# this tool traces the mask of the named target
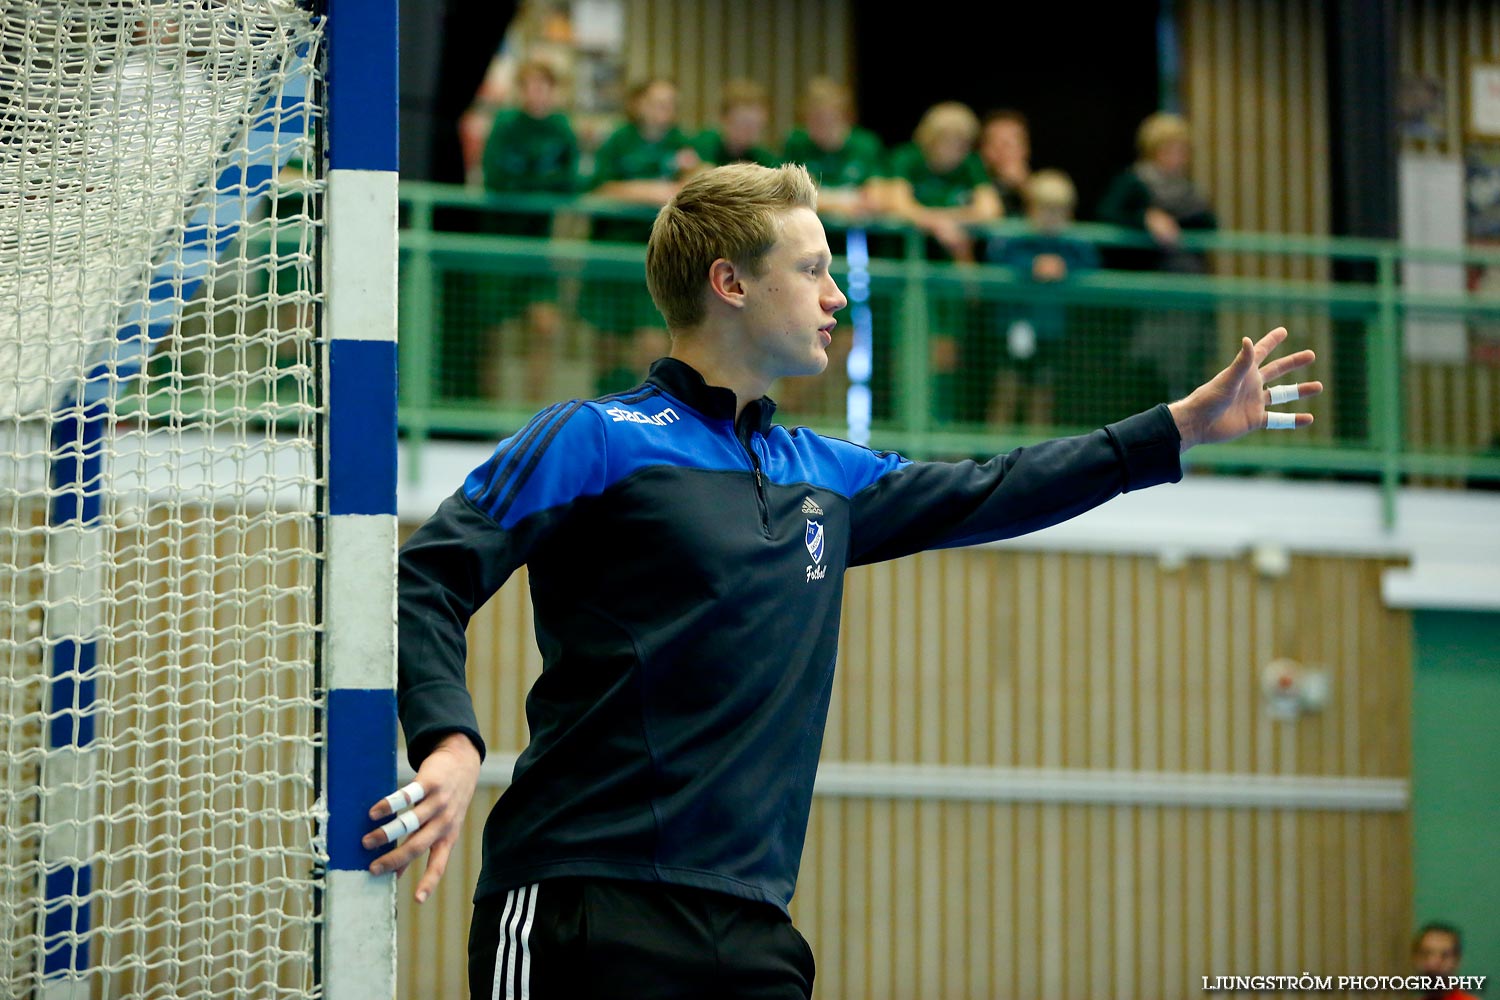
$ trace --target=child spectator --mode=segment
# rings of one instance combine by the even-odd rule
[[[609,136],[596,153],[592,187],[595,194],[607,198],[657,206],[665,204],[675,193],[683,176],[702,164],[678,124],[678,96],[676,84],[664,78],[656,78],[633,87],[627,101],[628,121]],[[645,242],[649,237],[650,223],[628,227],[636,236],[623,238],[630,242]],[[603,236],[609,240],[623,237]]]
[[[956,261],[973,261],[973,240],[964,226],[1000,217],[1000,199],[973,147],[979,132],[979,121],[968,107],[958,102],[942,102],[929,109],[918,124],[912,142],[893,151],[890,162],[890,208],[928,233]]]
[[[1022,306],[1002,310],[1002,326],[1005,342],[988,414],[990,424],[1006,425],[1016,418],[1018,407],[1028,424],[1045,428],[1053,423],[1056,388],[1060,373],[1067,323],[1067,306],[1054,294],[1042,293]],[[1031,175],[1024,189],[1030,233],[996,240],[991,248],[991,259],[1014,269],[1021,280],[1051,286],[1099,266],[1099,256],[1092,244],[1067,234],[1076,207],[1076,191],[1070,178],[1062,171],[1044,170]]]
[[[990,111],[984,118],[979,141],[978,152],[992,182],[998,191],[1005,217],[1020,217],[1026,212],[1025,187],[1031,176],[1029,122],[1021,112],[1008,109]]]
[[[632,88],[628,101],[628,121],[609,136],[596,153],[592,185],[595,195],[655,207],[667,203],[687,175],[701,166],[701,161],[677,123],[678,99],[676,84],[664,78],[654,78]],[[601,394],[627,389],[641,381],[651,361],[667,352],[668,343],[664,324],[642,282],[600,282],[586,279],[579,310],[601,334],[597,351],[602,369],[595,389]],[[649,219],[597,219],[593,227],[594,239],[645,244],[652,228]]]
[[[562,113],[558,78],[555,70],[545,61],[533,59],[525,62],[517,69],[516,80],[520,106],[499,110],[485,145],[482,160],[484,186],[489,191],[571,193],[576,189],[579,153],[578,142],[566,116]],[[543,226],[536,235],[546,234]]]
[[[819,186],[819,211],[826,224],[830,249],[838,257],[846,251],[844,226],[872,215],[880,206],[879,186],[886,156],[882,142],[872,131],[855,124],[854,102],[848,87],[828,77],[815,77],[806,84],[799,108],[801,124],[790,132],[784,144],[782,162],[803,164]],[[778,400],[789,414],[830,417],[842,411],[848,388],[844,375],[852,335],[839,334],[828,349],[830,374],[820,378],[790,379],[778,386]],[[893,306],[887,297],[871,297],[876,329],[887,330],[894,326]],[[871,254],[887,250],[890,255],[900,256],[899,240],[872,234],[868,244]],[[882,416],[889,411],[889,390],[876,395]],[[888,369],[881,367],[878,375],[888,374]],[[882,248],[881,240],[895,245]]]
[[[762,144],[770,116],[770,102],[765,88],[755,81],[744,79],[727,81],[722,94],[719,125],[718,129],[706,129],[693,140],[693,148],[705,164],[720,165],[736,162],[750,162],[769,167],[779,165],[780,159]]]
[[[829,78],[819,76],[807,84],[801,106],[802,125],[789,134],[784,145],[783,161],[804,164],[820,187],[819,210],[837,216],[860,217],[874,210],[879,204],[873,187],[882,175],[885,155],[881,141],[873,132],[855,124],[853,100],[848,87]]]
[[[532,59],[522,63],[515,74],[519,106],[498,111],[486,141],[481,162],[485,189],[500,193],[572,193],[578,184],[578,141],[562,109],[557,71],[544,60]],[[500,276],[491,280],[499,303],[489,316],[499,323],[488,331],[480,379],[482,388],[493,389],[500,371],[514,362],[499,347],[518,311],[521,315],[519,339],[527,370],[533,375],[523,384],[539,393],[545,390],[546,379],[539,377],[553,366],[564,323],[558,303],[558,282],[548,275]],[[511,235],[546,237],[551,233],[551,212],[504,212],[489,217],[488,231]],[[528,396],[527,402],[540,403],[543,399]]]

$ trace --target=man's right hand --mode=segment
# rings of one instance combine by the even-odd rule
[[[414,894],[418,903],[424,902],[441,879],[452,849],[459,835],[464,817],[477,787],[481,760],[475,744],[463,733],[453,733],[444,737],[424,760],[414,782],[425,792],[421,801],[411,808],[422,825],[400,845],[377,858],[370,866],[370,872],[377,875],[392,871],[399,877],[414,859],[431,850],[425,869]],[[381,798],[369,811],[370,820],[384,821],[394,813],[389,801]],[[382,830],[373,830],[361,842],[366,849],[376,849],[390,840]]]

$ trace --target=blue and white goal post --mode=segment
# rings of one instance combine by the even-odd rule
[[[366,809],[395,786],[395,542],[396,0],[15,0],[0,25],[0,400],[0,900],[0,995],[30,1000],[127,996],[390,997],[395,996],[395,880],[367,875]]]
[[[329,813],[324,938],[324,988],[329,1000],[395,995],[395,875],[371,876],[367,869],[374,856],[359,843],[370,829],[369,806],[396,789],[396,458],[397,116],[397,0],[329,0],[328,196],[324,270],[328,291],[326,377],[328,401],[324,664],[328,691],[324,777]]]

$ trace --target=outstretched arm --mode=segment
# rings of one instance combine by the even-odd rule
[[[1276,403],[1317,396],[1324,390],[1321,381],[1309,381],[1283,387],[1269,384],[1288,374],[1305,368],[1315,360],[1314,351],[1304,350],[1273,360],[1268,360],[1289,334],[1284,327],[1277,327],[1255,344],[1245,337],[1239,353],[1230,365],[1185,398],[1168,405],[1182,438],[1182,452],[1197,444],[1226,442],[1260,429],[1297,429],[1313,424],[1313,415],[1306,413],[1291,414],[1270,409]]]

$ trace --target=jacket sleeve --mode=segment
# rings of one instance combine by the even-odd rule
[[[559,404],[542,412],[518,433],[505,440],[401,547],[398,558],[398,712],[412,766],[417,769],[439,739],[456,731],[469,736],[483,756],[485,749],[466,682],[466,629],[470,619],[559,523],[576,500],[602,491],[605,471],[602,425],[597,415],[576,403]]]
[[[1127,170],[1113,180],[1099,206],[1098,215],[1101,221],[1125,227],[1140,229],[1146,229],[1145,214],[1151,204],[1149,191],[1132,170]]]
[[[1065,521],[1125,492],[1181,479],[1180,436],[1169,410],[1164,404],[1086,435],[1060,439],[1016,450],[983,463],[914,462],[868,452],[868,471],[857,477],[870,480],[852,496],[850,565],[868,564],[934,548],[955,547],[1022,535]]]

